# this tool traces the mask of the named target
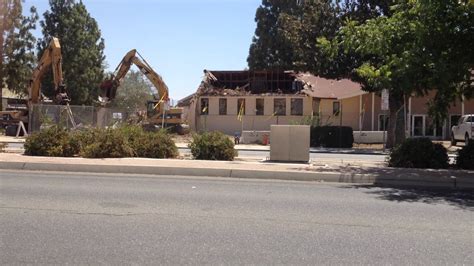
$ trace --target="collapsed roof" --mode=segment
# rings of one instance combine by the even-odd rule
[[[302,88],[295,79],[293,71],[250,71],[246,70],[242,71],[212,71],[204,70],[204,77],[197,91],[197,95],[219,96],[223,95],[228,96],[237,96],[257,94],[271,95],[278,94],[299,94]]]
[[[248,70],[238,71],[212,71],[204,70],[204,77],[197,91],[195,96],[233,96],[260,95],[305,94],[314,98],[329,99],[341,99],[348,98],[365,94],[360,84],[347,79],[343,79],[337,80],[327,79],[307,73],[297,73],[293,71],[252,71]]]
[[[295,75],[296,79],[304,83],[303,88],[304,86],[303,92],[306,94],[315,98],[328,99],[342,99],[349,98],[365,94],[366,92],[362,90],[362,86],[358,83],[352,81],[348,79],[338,79],[340,80],[327,79],[307,73],[297,73]]]

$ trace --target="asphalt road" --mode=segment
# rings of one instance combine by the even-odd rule
[[[436,264],[473,264],[473,248],[474,198],[473,193],[446,191],[426,191],[300,182],[124,175],[0,171],[0,232],[1,246],[0,265],[21,264],[256,264]]]

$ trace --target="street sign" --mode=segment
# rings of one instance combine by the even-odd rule
[[[383,89],[385,90],[382,90],[381,99],[381,110],[385,111],[389,110],[389,93],[387,89]]]

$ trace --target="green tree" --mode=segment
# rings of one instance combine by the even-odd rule
[[[391,17],[383,16],[369,20],[362,24],[350,20],[340,31],[338,37],[331,42],[323,38],[318,41],[328,54],[336,56],[342,47],[346,53],[353,53],[361,55],[364,59],[361,65],[355,68],[355,73],[363,83],[365,91],[378,92],[384,89],[389,89],[390,124],[389,122],[387,145],[392,147],[402,142],[405,137],[404,126],[405,118],[402,111],[404,100],[411,95],[424,95],[430,90],[437,90],[437,95],[431,105],[431,109],[438,121],[444,117],[450,104],[458,95],[472,96],[472,77],[471,70],[474,64],[472,44],[474,40],[474,12],[473,5],[467,1],[447,0],[420,0],[416,1],[404,1],[393,7],[393,13]]]
[[[280,31],[282,35],[290,45],[293,55],[292,59],[293,65],[293,70],[306,71],[310,71],[318,75],[330,77],[337,76],[339,73],[338,66],[342,64],[333,60],[327,60],[325,55],[322,52],[316,41],[320,37],[334,38],[341,23],[339,16],[340,10],[331,0],[317,0],[315,1],[305,1],[300,4],[295,12],[281,14],[280,19]]]
[[[31,32],[35,27],[38,16],[34,7],[30,8],[31,16],[24,16],[22,13],[22,0],[0,0],[0,39],[1,43],[0,48],[0,88],[7,87],[11,90],[19,93],[26,94],[29,80],[33,67],[35,59],[34,54],[35,39]],[[2,93],[0,89],[0,98],[2,97]],[[0,110],[2,109],[0,100]]]
[[[353,68],[359,65],[360,59],[358,54],[349,54],[339,51],[338,56],[329,58],[321,47],[317,45],[317,39],[323,37],[329,40],[334,38],[345,20],[350,19],[361,22],[385,14],[389,14],[388,4],[394,0],[342,0],[336,1],[322,0],[279,1],[271,0],[263,0],[261,6],[257,9],[256,18],[257,26],[247,61],[250,69],[269,69],[276,68],[288,70],[308,71],[318,75],[330,78],[346,77],[350,75]]]
[[[249,50],[248,63],[250,69],[293,69],[293,56],[294,52],[288,38],[283,35],[282,29],[282,16],[287,15],[292,15],[298,12],[299,8],[297,1],[277,0],[263,0],[261,5],[257,8],[255,20],[257,25],[253,39]]]
[[[131,70],[124,78],[119,87],[117,91],[116,98],[113,100],[112,105],[114,107],[122,108],[132,112],[146,109],[146,104],[148,100],[153,100],[152,85],[145,80],[143,74],[139,71],[135,71]]]
[[[74,0],[49,0],[50,10],[44,13],[44,19],[40,23],[42,30],[43,36],[38,45],[39,57],[48,45],[51,37],[58,37],[60,41],[62,51],[63,61],[64,82],[67,88],[73,104],[91,104],[97,99],[98,93],[97,87],[104,78],[104,41],[97,23],[95,19],[91,17],[82,1],[77,2]],[[45,84],[51,84],[51,74],[49,74],[49,78],[45,78],[43,84],[43,92],[46,96],[50,97],[54,95],[53,88]]]

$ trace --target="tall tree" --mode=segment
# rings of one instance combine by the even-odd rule
[[[63,63],[64,81],[72,100],[72,104],[91,104],[96,100],[98,93],[97,88],[104,76],[104,41],[97,23],[95,19],[90,15],[82,1],[68,0],[49,0],[50,10],[44,13],[44,19],[40,23],[42,28],[43,38],[39,40],[38,49],[40,57],[52,37],[58,37],[61,44]],[[43,93],[47,96],[51,97],[54,93],[52,88],[48,85],[48,79],[44,80]]]
[[[34,54],[34,48],[36,40],[31,32],[35,27],[38,16],[34,7],[30,8],[31,16],[24,16],[22,13],[22,0],[0,0],[0,39],[1,43],[0,48],[0,88],[6,87],[15,92],[22,94],[26,94],[29,80],[35,59]],[[2,98],[2,93],[0,89],[0,99]],[[0,110],[2,109],[2,104],[0,100]]]
[[[294,13],[285,13],[280,16],[280,31],[290,45],[293,52],[293,69],[301,71],[310,71],[318,75],[334,77],[339,73],[338,67],[341,62],[337,62],[333,60],[327,60],[316,42],[317,38],[324,36],[330,38],[335,36],[341,23],[339,16],[340,11],[334,3],[330,0],[318,0],[310,1],[301,1]]]
[[[120,86],[117,91],[117,94],[115,98],[112,103],[112,106],[120,108],[125,109],[132,112],[146,109],[146,104],[148,100],[153,100],[152,85],[144,79],[144,75],[139,71],[131,70],[124,78]]]
[[[347,54],[340,51],[337,57],[329,58],[323,50],[317,43],[317,39],[323,37],[329,40],[333,39],[345,20],[350,19],[361,22],[385,14],[389,14],[389,4],[394,0],[307,0],[291,1],[263,0],[261,6],[257,9],[256,18],[257,26],[247,61],[251,69],[266,69],[277,68],[289,70],[308,71],[318,75],[330,78],[346,77],[350,75],[353,68],[358,65],[360,59],[357,54]]]
[[[447,108],[454,98],[462,94],[469,97],[472,93],[472,70],[474,66],[474,53],[471,46],[474,40],[474,6],[467,1],[447,0],[420,0],[416,1],[403,1],[394,7],[392,17],[383,16],[369,20],[362,24],[352,21],[348,22],[341,30],[339,36],[330,43],[323,39],[319,42],[334,54],[342,47],[346,53],[357,53],[364,57],[363,63],[354,70],[362,82],[365,90],[378,92],[385,88],[389,90],[389,99],[390,119],[388,131],[388,146],[393,147],[405,139],[404,124],[404,117],[401,111],[406,97],[413,95],[424,95],[430,90],[436,90],[437,94],[432,104],[432,111],[438,114],[436,117],[439,122],[447,112]]]
[[[298,12],[299,7],[297,1],[279,0],[263,0],[261,5],[257,8],[255,20],[257,25],[251,46],[250,45],[249,55],[247,60],[250,69],[293,69],[293,50],[291,44],[281,31],[282,25],[281,17],[284,15],[291,15]]]

